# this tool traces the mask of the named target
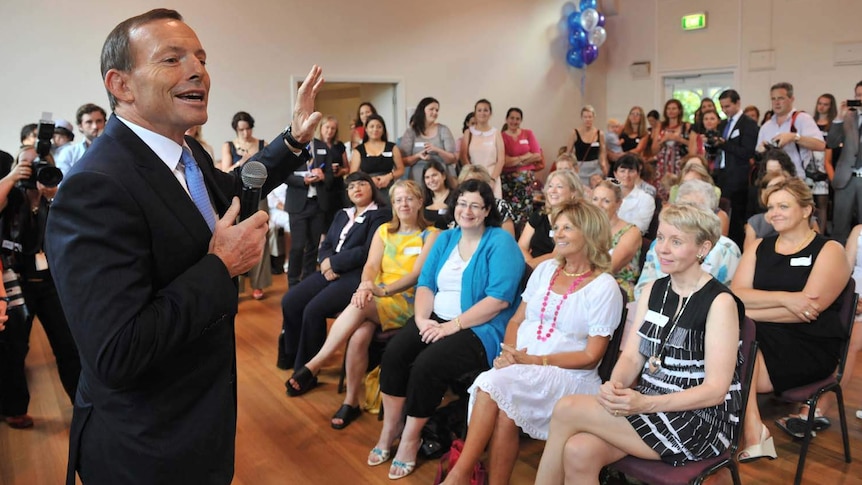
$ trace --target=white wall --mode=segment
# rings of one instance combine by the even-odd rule
[[[660,111],[664,103],[662,81],[664,75],[716,71],[733,71],[744,104],[755,104],[763,111],[769,108],[769,87],[776,82],[787,81],[794,84],[797,108],[812,112],[818,95],[829,91],[841,100],[852,96],[854,86],[862,77],[862,66],[833,66],[833,43],[862,42],[862,1],[856,0],[721,0],[619,0],[619,15],[607,18],[608,40],[604,47],[609,54],[607,73],[607,116],[624,117],[632,105],[638,104],[648,110],[654,108]],[[703,11],[708,12],[708,29],[699,31],[682,32],[680,25],[682,15]],[[751,70],[750,52],[774,49],[774,70]],[[632,80],[628,65],[641,61],[652,62],[651,78],[644,80]]]
[[[319,0],[312,2],[265,0],[228,1],[175,0],[172,4],[196,31],[208,53],[208,68],[212,78],[209,121],[203,132],[214,147],[231,138],[230,118],[238,109],[246,110],[256,117],[256,135],[269,139],[289,122],[290,77],[305,73],[313,62],[323,66],[325,75],[333,79],[401,80],[404,103],[397,116],[429,94],[441,100],[441,121],[457,132],[464,117],[478,98],[490,98],[495,108],[492,123],[501,127],[506,108],[517,105],[525,111],[525,126],[534,130],[543,146],[556,150],[576,123],[581,104],[580,73],[564,66],[565,41],[556,30],[563,1],[555,0],[439,0],[432,2]],[[99,52],[107,34],[119,21],[160,5],[147,0],[58,2],[47,0],[0,3],[2,60],[7,74],[0,79],[0,148],[15,152],[20,127],[46,111],[71,120],[77,107],[87,101],[108,107],[99,72]],[[605,105],[604,53],[587,71],[586,98],[601,111]],[[349,120],[341,120],[343,130]]]

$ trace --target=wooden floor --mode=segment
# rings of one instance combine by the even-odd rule
[[[364,484],[389,483],[386,466],[370,468],[365,463],[368,451],[375,444],[380,426],[375,416],[366,414],[343,431],[332,430],[327,420],[342,402],[335,390],[340,363],[340,355],[321,374],[322,385],[304,397],[286,398],[283,383],[288,373],[275,368],[276,340],[281,323],[280,298],[285,288],[284,275],[273,278],[277,281],[261,302],[242,294],[237,325],[237,354],[239,374],[239,405],[235,485],[299,484]],[[32,397],[30,412],[37,424],[31,430],[14,430],[0,423],[0,485],[58,484],[63,480],[67,457],[68,426],[71,418],[71,407],[62,390],[50,350],[41,327],[37,323],[33,330],[31,351],[27,363]],[[857,379],[846,390],[848,422],[854,463],[845,465],[842,457],[840,432],[837,425],[817,436],[811,447],[804,482],[822,485],[862,483],[862,421],[855,418],[855,411],[862,403],[862,363],[861,359],[856,370]],[[776,403],[768,397],[761,397],[767,424],[775,437],[780,459],[741,466],[743,482],[747,484],[792,484],[799,446],[777,429],[771,420],[790,410],[788,405]],[[543,443],[525,440],[512,484],[532,484]],[[432,484],[438,462],[421,462],[415,473],[399,483]]]

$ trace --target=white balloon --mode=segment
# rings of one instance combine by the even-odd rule
[[[596,28],[598,24],[599,16],[598,12],[594,9],[590,8],[585,10],[581,12],[581,25],[583,29],[587,32],[592,32]]]
[[[589,42],[597,47],[599,47],[605,42],[607,37],[607,33],[605,29],[601,26],[597,26],[593,31],[588,34]]]
[[[570,15],[578,10],[578,8],[573,2],[569,1],[569,2],[564,3],[562,9],[562,16],[566,18]]]

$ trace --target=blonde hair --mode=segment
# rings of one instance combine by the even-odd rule
[[[584,112],[591,112],[594,116],[596,115],[596,111],[593,106],[592,106],[588,104],[584,106],[581,110],[580,114],[583,116]]]
[[[679,179],[680,183],[685,182],[685,176],[690,173],[693,173],[699,176],[701,180],[710,184],[715,185],[714,181],[708,171],[703,165],[702,163],[687,163],[683,168],[680,174],[680,178]]]
[[[672,204],[662,209],[659,215],[659,220],[676,228],[685,233],[694,235],[696,243],[699,245],[706,241],[710,242],[713,248],[721,236],[721,223],[717,215],[712,212],[703,209],[692,204],[684,203],[678,204]]]
[[[462,167],[460,175],[458,177],[458,184],[462,183],[467,180],[475,179],[491,184],[493,180],[488,171],[484,166],[472,164]]]
[[[584,189],[578,176],[572,170],[557,170],[549,174],[545,186],[542,191],[545,197],[545,204],[544,209],[545,213],[549,213],[552,211],[547,195],[547,187],[551,180],[556,178],[563,182],[572,192],[575,199],[584,199]]]
[[[767,207],[769,197],[774,193],[781,190],[788,192],[797,202],[802,208],[811,207],[812,211],[809,217],[813,214],[814,204],[813,196],[811,190],[806,183],[797,177],[789,177],[782,181],[767,187],[761,192],[761,202],[764,207]]]
[[[619,184],[614,183],[609,180],[604,179],[596,185],[593,189],[594,190],[597,188],[602,187],[612,191],[615,196],[617,201],[621,201],[623,197],[621,187]]]
[[[322,118],[318,125],[317,130],[317,135],[319,139],[325,142],[327,140],[324,140],[321,132],[323,125],[331,121],[335,123],[335,132],[333,136],[332,142],[338,141],[338,122],[335,116],[327,115]]]
[[[606,213],[595,205],[579,200],[565,202],[551,213],[552,224],[561,216],[565,216],[583,235],[585,244],[586,256],[593,270],[604,272],[611,272],[611,257],[609,252],[612,238],[609,219]],[[565,264],[565,259],[559,255],[555,255],[555,259],[561,267]]]
[[[420,201],[420,207],[417,218],[417,224],[420,230],[423,230],[431,224],[424,218],[424,196],[422,188],[413,180],[398,180],[389,188],[389,197],[391,202],[392,218],[388,225],[388,233],[396,233],[400,228],[400,220],[397,214],[396,204],[394,202],[396,189],[401,188],[405,189],[412,196]]]

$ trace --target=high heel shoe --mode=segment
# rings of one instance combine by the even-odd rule
[[[740,463],[746,463],[755,461],[761,458],[767,458],[771,460],[778,458],[774,446],[773,437],[768,435],[768,428],[763,424],[759,442],[746,448],[737,454],[737,458]]]

